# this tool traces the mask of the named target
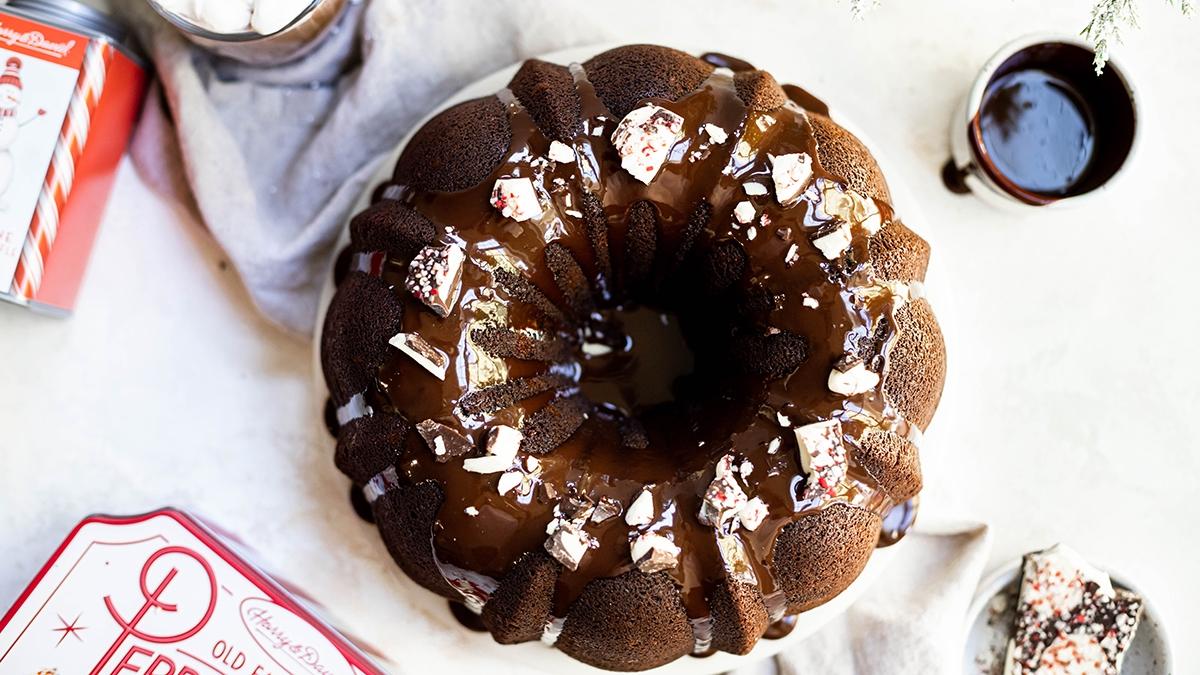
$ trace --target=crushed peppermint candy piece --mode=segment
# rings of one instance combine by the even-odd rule
[[[772,179],[775,185],[776,197],[779,203],[784,206],[790,206],[799,201],[813,175],[812,158],[806,153],[801,152],[774,156],[770,156],[772,171]]]
[[[707,123],[702,126],[702,128],[714,144],[720,145],[726,142],[728,138],[728,134],[725,129],[717,125],[711,123]]]
[[[444,463],[450,460],[470,453],[474,448],[474,442],[468,437],[448,426],[428,418],[415,425],[418,433],[429,447],[435,456],[437,462]]]
[[[521,484],[523,478],[520,471],[510,471],[500,474],[500,478],[496,483],[496,491],[503,495],[508,495],[510,490]]]
[[[485,448],[488,454],[510,458],[514,458],[523,440],[523,434],[516,428],[505,425],[498,425],[490,429]]]
[[[638,495],[630,505],[626,513],[625,520],[628,525],[635,527],[649,525],[654,519],[655,514],[654,499],[649,487],[645,487]]]
[[[735,466],[736,461],[733,455],[726,454],[720,459],[714,467],[715,475],[716,479],[734,479],[739,472],[738,468]]]
[[[913,298],[912,287],[904,282],[896,280],[885,280],[875,279],[872,284],[853,288],[852,292],[856,300],[864,305],[880,297],[890,297],[894,311],[899,310]]]
[[[757,182],[745,182],[742,187],[745,193],[749,196],[763,196],[769,193],[767,186]]]
[[[742,541],[738,535],[718,533],[716,538],[718,549],[721,555],[725,567],[731,578],[741,582],[753,585],[757,584],[757,576],[750,561],[749,556]]]
[[[382,496],[400,484],[400,479],[394,466],[390,466],[381,472],[372,477],[368,481],[362,488],[362,494],[368,504],[373,504]]]
[[[814,309],[818,308],[820,304],[818,300],[805,293],[802,297],[802,303],[805,307]]]
[[[513,489],[521,485],[524,479],[522,472],[518,470],[509,470],[502,474],[497,483],[497,490],[502,495],[506,494]]]
[[[449,358],[445,353],[434,347],[416,333],[398,333],[389,340],[389,344],[399,349],[440,380],[444,380],[449,364]]]
[[[830,372],[827,384],[830,391],[846,396],[850,396],[865,393],[874,389],[878,386],[880,379],[878,374],[868,369],[862,359],[843,358]]]
[[[683,138],[683,118],[677,114],[654,104],[646,104],[626,114],[610,138],[622,159],[622,167],[639,181],[648,184],[656,177],[669,155],[672,147]]]
[[[748,459],[742,461],[738,468],[738,472],[743,479],[744,480],[748,480],[754,469],[753,463]]]
[[[653,532],[644,532],[639,534],[632,540],[630,548],[631,557],[641,571],[648,574],[670,569],[677,566],[680,552],[680,548],[667,536]]]
[[[799,447],[800,464],[807,477],[803,499],[836,496],[838,486],[847,476],[847,455],[840,421],[833,419],[804,425],[795,429],[795,434]]]
[[[575,161],[576,155],[572,147],[556,140],[551,142],[547,155],[550,160],[560,163],[571,163]]]
[[[617,516],[621,514],[622,508],[620,502],[614,498],[609,496],[603,496],[598,500],[592,513],[589,519],[594,523],[600,523]]]
[[[861,203],[862,205],[861,210],[857,215],[859,216],[858,225],[864,229],[870,235],[875,235],[883,226],[882,215],[874,199],[867,197],[861,197]]]
[[[479,473],[495,473],[508,470],[512,467],[523,439],[522,433],[514,427],[503,425],[498,425],[490,429],[485,446],[486,455],[467,459],[463,461],[463,468],[468,471]]]
[[[595,342],[584,342],[580,350],[587,356],[603,356],[612,353],[613,349],[611,346]]]
[[[455,306],[460,292],[465,256],[463,249],[455,244],[445,246],[428,246],[421,250],[410,262],[405,283],[406,289],[438,315],[445,318]]]
[[[549,529],[550,536],[545,543],[545,549],[557,560],[572,571],[577,570],[582,559],[589,549],[597,545],[596,539],[583,530],[582,525],[573,521],[560,518],[551,521]]]
[[[496,181],[491,198],[491,204],[505,217],[521,222],[540,217],[543,211],[540,201],[531,178],[501,178]]]
[[[764,501],[758,497],[754,497],[747,502],[738,513],[738,517],[743,528],[750,531],[756,530],[764,520],[768,514],[768,510]]]
[[[722,532],[731,532],[738,527],[737,513],[749,500],[748,496],[736,479],[736,471],[733,466],[734,456],[726,454],[716,464],[714,478],[706,490],[700,509],[699,518],[702,523],[716,528]]]
[[[876,202],[871,198],[862,196],[853,190],[845,189],[833,181],[821,181],[820,192],[821,209],[827,218],[837,218],[849,224],[860,226],[870,235],[876,234],[883,226],[882,215]]]
[[[526,456],[522,462],[517,463],[516,467],[505,472],[499,479],[497,487],[499,493],[504,495],[516,488],[516,495],[523,498],[531,496],[537,484],[537,480],[541,473],[540,461],[536,457]]]
[[[1114,588],[1108,574],[1090,565],[1072,549],[1060,544],[1045,551],[1027,554],[1024,558],[1014,633],[1008,645],[1004,672],[1009,675],[1066,675],[1083,674],[1116,675],[1120,672],[1125,654],[1134,637],[1142,612],[1143,600],[1131,591]]]
[[[756,210],[754,206],[751,202],[743,200],[734,207],[733,213],[738,222],[743,224],[747,224],[753,221],[756,215]]]
[[[473,517],[477,517],[480,513],[479,509],[473,506],[469,506],[464,509],[464,513],[469,516]]]
[[[463,469],[476,473],[498,473],[510,469],[513,462],[494,455],[486,455],[479,457],[475,457],[464,460],[463,465]]]
[[[825,233],[812,239],[814,246],[819,249],[826,259],[832,260],[836,259],[849,248],[852,242],[851,225],[845,221],[839,221],[832,229]]]
[[[785,254],[784,261],[786,266],[789,267],[793,266],[799,258],[799,249],[798,244],[792,243],[787,250]]]
[[[356,419],[363,417],[371,417],[375,412],[367,402],[365,396],[365,392],[359,392],[351,397],[345,404],[337,408],[335,412],[336,419],[339,426],[343,426]]]
[[[561,512],[570,519],[582,525],[589,521],[591,516],[595,510],[595,503],[589,498],[581,498],[569,495],[556,506],[556,512]]]
[[[847,222],[852,222],[853,218],[854,203],[851,194],[835,182],[827,180],[821,180],[818,184],[820,199],[820,208],[826,218],[837,218]]]

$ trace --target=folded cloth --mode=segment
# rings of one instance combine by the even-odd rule
[[[448,96],[499,67],[536,54],[604,40],[608,36],[588,18],[585,3],[406,0],[351,1],[335,29],[315,51],[293,63],[269,68],[251,67],[213,56],[194,46],[142,2],[112,3],[134,27],[156,67],[162,95],[151,95],[132,149],[135,165],[150,184],[192,207],[227,253],[260,310],[276,323],[303,335],[312,330],[329,254],[352,206],[381,160],[421,118]]]
[[[928,675],[958,672],[961,662],[966,615],[988,558],[991,539],[986,525],[975,523],[924,522],[907,535],[882,577],[847,611],[814,634],[775,659],[780,675]]]

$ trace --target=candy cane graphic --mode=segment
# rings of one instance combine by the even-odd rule
[[[76,164],[87,142],[92,116],[103,92],[108,68],[114,54],[112,43],[102,40],[93,40],[86,49],[80,74],[53,154],[49,171],[42,187],[12,283],[11,294],[18,299],[28,301],[35,296],[41,283],[45,262],[57,233],[60,213],[72,188]]]

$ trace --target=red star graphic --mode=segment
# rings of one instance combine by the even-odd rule
[[[69,635],[74,637],[81,642],[82,642],[79,632],[87,628],[77,625],[82,615],[78,615],[72,622],[68,623],[61,614],[57,616],[63,627],[53,629],[54,632],[61,632],[62,634],[56,646],[59,646]]]

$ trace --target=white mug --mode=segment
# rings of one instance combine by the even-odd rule
[[[948,188],[955,192],[970,193],[997,207],[1021,210],[1066,207],[1091,199],[1104,191],[1124,174],[1138,142],[1138,113],[1135,92],[1124,69],[1112,60],[1107,63],[1098,85],[1107,88],[1109,96],[1092,104],[1104,104],[1106,112],[1114,109],[1128,129],[1126,138],[1098,138],[1091,162],[1080,180],[1079,190],[1063,195],[1041,194],[1021,187],[1004,175],[989,158],[980,127],[981,109],[990,85],[1005,74],[1019,69],[1017,64],[1027,60],[1037,63],[1037,54],[1048,54],[1054,50],[1068,54],[1072,61],[1085,57],[1089,65],[1094,53],[1091,46],[1075,37],[1047,34],[1034,34],[1017,39],[1001,48],[985,64],[952,120],[950,131],[952,157],[943,170],[943,177]]]

